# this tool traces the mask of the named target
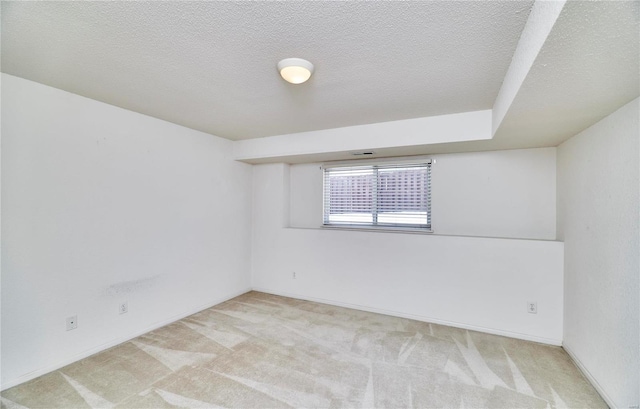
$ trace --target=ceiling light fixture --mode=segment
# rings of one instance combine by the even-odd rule
[[[314,67],[312,63],[306,60],[299,58],[288,58],[280,61],[277,65],[279,71],[283,79],[292,84],[300,84],[306,82],[310,77],[314,70]]]

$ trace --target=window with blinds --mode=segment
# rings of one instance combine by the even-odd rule
[[[364,166],[324,167],[324,225],[339,225],[395,227],[409,227],[431,229],[430,202],[430,178],[431,162],[413,164],[373,165]]]

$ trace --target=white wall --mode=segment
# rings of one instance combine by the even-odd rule
[[[232,161],[232,142],[18,78],[2,74],[2,339],[2,388],[6,388],[108,346],[241,293],[250,288],[250,258],[251,166]],[[66,332],[65,317],[77,314],[79,328]],[[127,299],[130,312],[118,315],[118,303]]]
[[[556,236],[556,148],[534,149],[435,155],[428,156],[436,161],[432,166],[432,228],[436,234],[539,239],[554,240]],[[319,163],[290,165],[291,197],[290,226],[295,227],[319,227],[322,223],[322,171]]]
[[[565,142],[558,148],[558,232],[565,244],[565,291],[564,346],[574,357],[612,407],[626,408],[639,406],[640,364],[639,305],[640,287],[639,196],[640,182],[639,175],[640,131],[638,123],[640,104],[636,99],[596,124]]]
[[[254,165],[253,174],[253,216],[252,263],[253,285],[258,290],[425,320],[559,345],[562,339],[562,280],[563,246],[561,242],[549,241],[430,235],[421,234],[290,228],[285,227],[288,221],[289,179],[293,191],[304,175],[312,175],[317,167],[300,167],[304,172],[289,172],[289,166],[284,164]],[[321,194],[309,190],[292,201],[291,221],[307,217],[293,210],[307,196],[309,208],[316,205],[309,202],[321,199]],[[528,314],[525,307],[528,301],[538,301],[538,314]],[[509,191],[504,191],[501,199],[509,203]],[[295,270],[297,278],[291,276]]]

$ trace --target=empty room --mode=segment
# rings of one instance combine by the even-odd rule
[[[1,1],[1,262],[0,407],[5,408],[640,408],[640,1],[167,1],[51,2]]]

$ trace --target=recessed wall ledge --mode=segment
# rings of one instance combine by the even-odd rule
[[[423,230],[404,228],[387,229],[381,228],[352,227],[340,226],[301,227],[294,226],[288,226],[284,229],[303,230],[315,230],[338,231],[372,232],[381,233],[406,234],[415,234],[429,236],[449,237],[454,238],[484,239],[507,240],[529,241],[542,242],[563,242],[563,240],[520,237],[494,236],[485,236],[463,235],[436,233],[438,232],[434,230]]]

